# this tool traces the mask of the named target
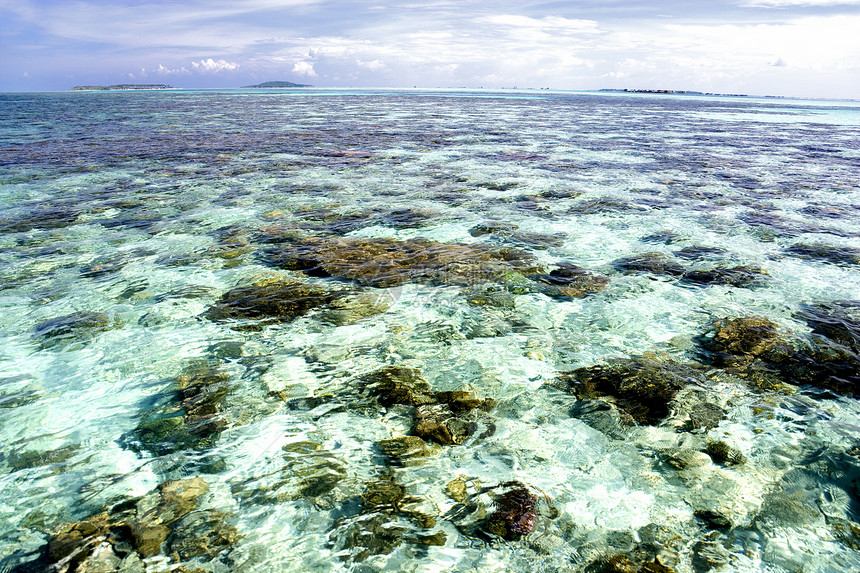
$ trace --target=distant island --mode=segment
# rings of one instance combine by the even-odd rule
[[[107,91],[130,90],[149,90],[176,89],[172,86],[161,84],[117,84],[113,85],[105,86],[90,85],[76,86],[71,89],[71,91]]]
[[[683,95],[694,95],[717,96],[744,97],[750,97],[746,94],[729,94],[705,92],[686,90],[646,89],[601,89],[600,92],[627,93],[658,94]]]
[[[303,84],[299,84],[287,81],[270,81],[255,85],[243,86],[241,88],[264,88],[262,89],[271,88],[297,88],[312,87],[314,86]]]

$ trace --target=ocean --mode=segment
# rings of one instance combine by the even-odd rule
[[[860,102],[766,98],[530,90],[193,90],[0,94],[0,571],[242,571],[555,571],[664,573],[745,572],[855,572],[860,565]]]

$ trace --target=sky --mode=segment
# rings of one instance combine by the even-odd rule
[[[76,85],[131,83],[161,83],[184,88],[235,87],[273,80],[285,80],[322,87],[393,87],[540,88],[585,90],[608,88],[693,90],[706,92],[826,98],[860,99],[860,0],[581,0],[559,1],[501,0],[438,0],[389,2],[384,0],[0,0],[0,91],[67,90]]]

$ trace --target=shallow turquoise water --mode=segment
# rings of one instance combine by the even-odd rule
[[[860,300],[860,108],[855,103],[544,92],[300,91],[296,90],[0,94],[0,484],[0,570],[49,570],[56,557],[46,545],[70,524],[128,505],[139,512],[71,559],[71,571],[101,559],[116,570],[168,571],[179,563],[209,571],[512,571],[580,571],[622,555],[638,568],[655,562],[679,571],[855,571],[860,567],[859,406],[856,396],[860,319],[850,301]],[[432,392],[466,390],[496,403],[466,416],[473,426],[463,443],[439,445],[429,456],[407,459],[385,453],[379,441],[416,433],[414,405],[379,403],[362,380],[388,365],[418,369]],[[695,364],[698,372],[669,400],[667,413],[650,424],[631,418],[623,396],[587,396],[559,382],[562,373],[644,355],[658,363]],[[792,348],[824,343],[838,365],[835,382],[811,366],[746,349],[729,367],[706,350],[713,321],[751,316],[769,320]],[[360,298],[359,310],[336,298],[288,320],[219,320],[210,310],[233,288],[290,281]],[[142,498],[168,480],[205,479],[206,491],[153,555],[117,532],[142,526]],[[341,249],[469,245],[441,265],[411,257],[396,280],[381,281],[371,258],[348,259]],[[488,523],[514,481],[534,495],[534,525],[523,535],[498,535]],[[586,293],[561,297],[548,273],[566,263],[608,280]],[[167,417],[191,427],[205,419],[205,431],[142,438],[144,427]],[[750,282],[697,281],[695,270],[754,268]],[[398,484],[413,500],[378,506],[369,501],[377,483]],[[704,451],[718,441],[743,454],[743,463],[725,463]],[[487,254],[500,247],[515,266],[489,276]],[[233,529],[197,552],[185,547],[215,530],[214,520]],[[619,260],[652,252],[652,269],[635,272]],[[283,253],[298,244],[314,264],[283,263]],[[720,411],[711,425],[690,427],[691,413]],[[836,308],[823,327],[809,318],[810,308]],[[758,366],[779,377],[779,384],[755,385]],[[200,372],[212,386],[199,395],[187,390]]]

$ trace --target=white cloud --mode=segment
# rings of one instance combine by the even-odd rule
[[[206,72],[212,72],[214,73],[226,71],[233,71],[239,69],[239,64],[237,63],[229,62],[223,59],[216,60],[209,58],[196,62],[192,61],[191,63],[195,70]]]
[[[367,69],[371,71],[378,71],[386,67],[384,63],[378,59],[373,60],[369,61],[356,60],[356,64],[360,67]]]
[[[706,55],[718,60],[722,58],[724,66],[739,68],[759,65],[763,61],[768,62],[781,58],[786,61],[791,61],[793,67],[817,71],[832,70],[839,63],[852,62],[860,66],[860,45],[857,40],[857,32],[860,28],[860,16],[843,15],[836,17],[813,17],[796,19],[780,24],[734,25],[665,25],[663,31],[667,42],[682,42],[686,45],[685,53],[695,56]]]
[[[738,4],[744,7],[773,7],[777,8],[784,7],[809,7],[832,6],[841,6],[860,5],[860,0],[741,0]]]
[[[598,32],[598,22],[593,20],[577,19],[571,19],[555,16],[549,16],[541,18],[534,18],[521,15],[507,14],[509,15],[497,15],[478,18],[478,21],[493,24],[515,28],[535,28],[543,30],[589,32]]]
[[[704,13],[693,3],[684,11],[672,0],[658,0],[650,7],[627,0],[605,3],[582,0],[559,2],[460,0],[407,0],[377,4],[352,0],[198,0],[154,0],[106,3],[102,0],[55,1],[51,10],[43,9],[49,0],[0,0],[0,21],[8,12],[18,22],[29,22],[33,29],[19,43],[62,48],[45,67],[82,67],[117,70],[117,74],[147,66],[144,74],[203,86],[224,75],[246,83],[290,71],[300,78],[319,78],[315,83],[328,86],[348,80],[356,85],[544,86],[581,89],[605,87],[606,80],[630,81],[630,87],[669,87],[715,91],[739,91],[746,81],[750,91],[764,92],[773,77],[784,83],[786,93],[815,89],[827,95],[819,79],[842,83],[839,94],[858,98],[860,86],[859,0],[734,0],[712,3]],[[25,60],[20,49],[11,59]],[[672,14],[673,18],[657,18],[660,13]]]
[[[309,77],[317,77],[317,73],[315,72],[313,63],[305,61],[300,61],[295,63],[292,72],[297,74],[302,75]]]
[[[161,64],[159,64],[157,68],[153,72],[160,75],[168,75],[185,74],[190,73],[188,69],[183,66],[179,68],[168,68]]]

